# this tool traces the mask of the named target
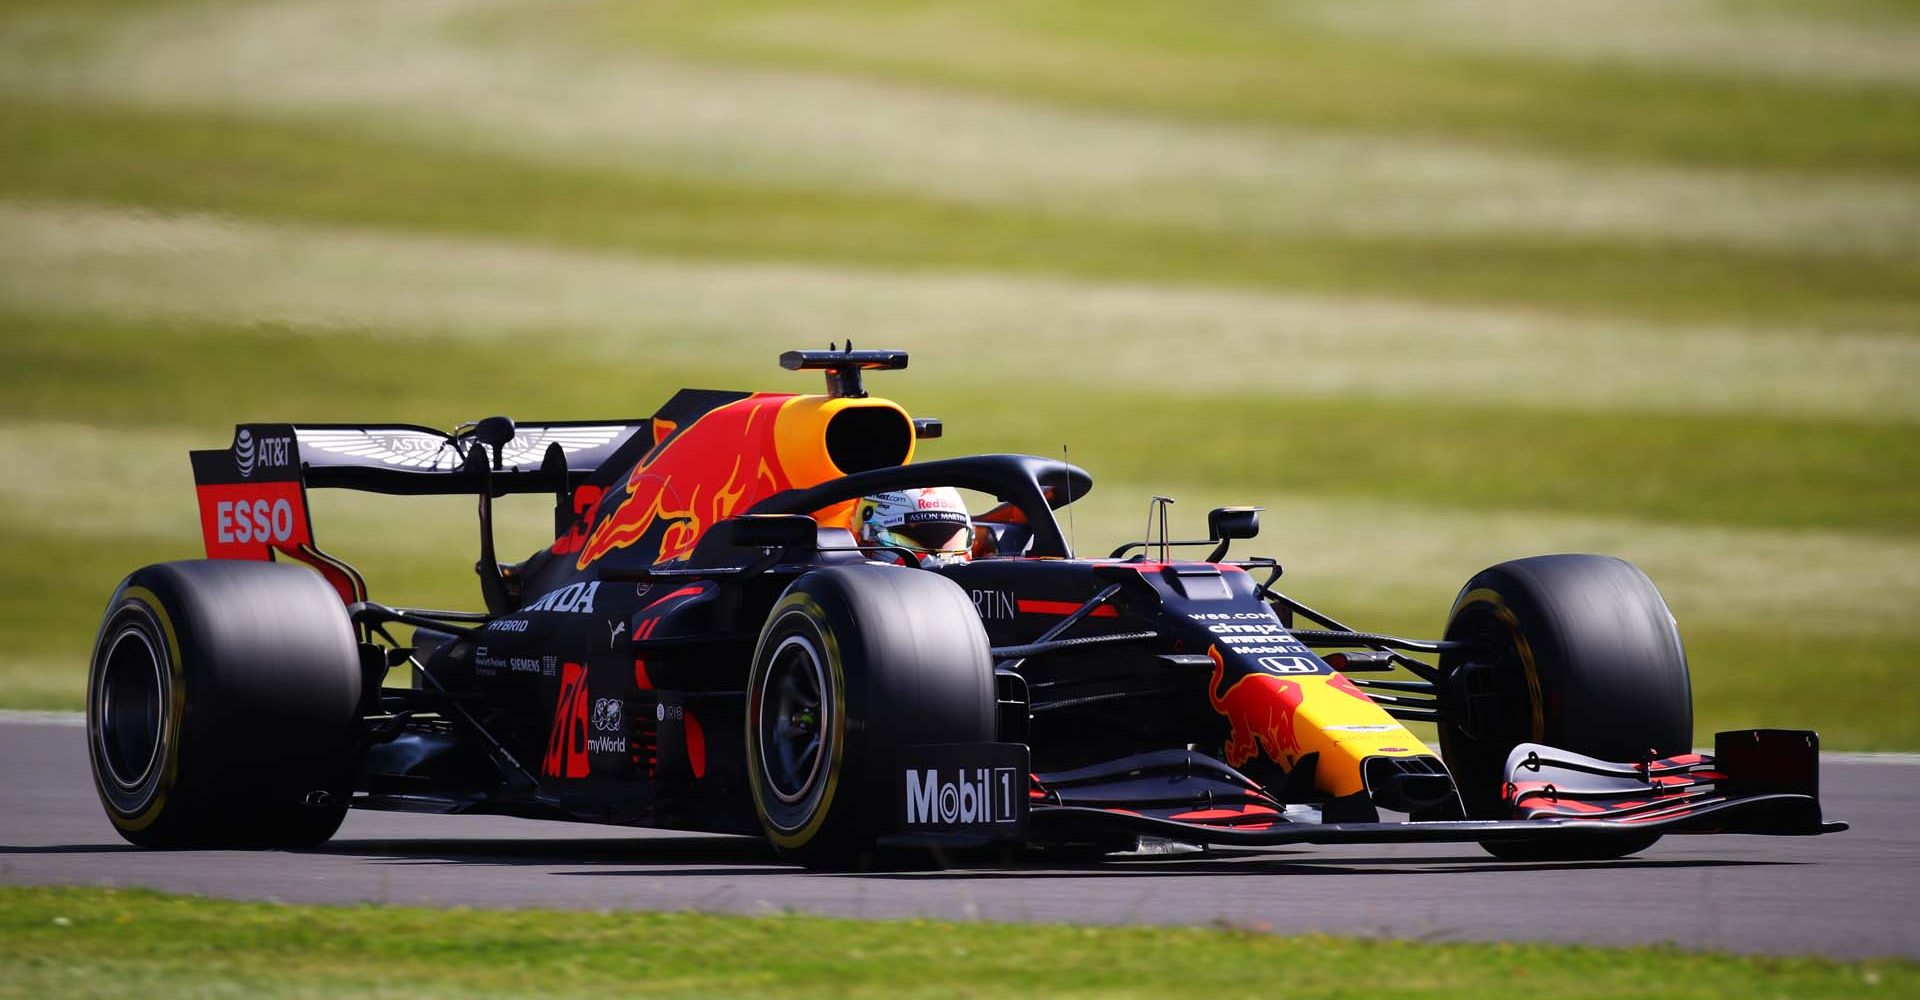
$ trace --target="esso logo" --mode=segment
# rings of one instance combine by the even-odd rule
[[[261,543],[284,543],[292,539],[294,527],[294,513],[291,505],[287,499],[220,501],[215,505],[215,524],[217,540],[224,544],[256,542]]]

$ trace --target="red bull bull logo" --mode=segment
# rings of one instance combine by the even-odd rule
[[[686,557],[711,525],[793,485],[779,467],[774,434],[780,408],[794,397],[788,395],[762,394],[715,408],[668,439],[637,464],[627,478],[617,506],[599,520],[581,546],[575,567],[581,570],[610,553],[636,544],[658,525],[664,525],[653,562],[662,563]]]
[[[913,451],[911,418],[893,402],[869,397],[851,398],[781,394],[757,394],[719,404],[680,425],[662,416],[654,419],[655,448],[635,465],[622,484],[610,488],[594,515],[597,519],[579,546],[576,568],[582,570],[615,551],[641,544],[646,563],[669,563],[687,557],[712,526],[783,490],[811,486],[846,473],[835,462],[836,449],[857,469],[911,462]],[[899,452],[852,446],[845,441],[846,433],[869,436],[895,419],[906,440]],[[837,447],[833,430],[846,412],[858,410],[891,413],[877,425],[870,421],[849,421]],[[852,500],[811,512],[824,525],[851,518]]]
[[[1250,672],[1222,691],[1221,686],[1225,677],[1225,662],[1217,647],[1210,647],[1208,654],[1215,662],[1209,686],[1209,700],[1214,710],[1228,720],[1231,732],[1225,746],[1228,765],[1239,768],[1258,755],[1263,744],[1268,757],[1284,767],[1291,767],[1302,749],[1295,731],[1295,714],[1305,698],[1299,681],[1259,672]]]
[[[1351,679],[1341,674],[1334,674],[1327,682],[1328,687],[1357,699],[1370,705],[1375,704],[1372,698],[1354,684]]]

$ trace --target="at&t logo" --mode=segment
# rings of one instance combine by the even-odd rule
[[[238,433],[235,446],[236,463],[243,478],[250,478],[254,468],[256,455],[253,438],[250,430],[243,428]]]
[[[250,428],[242,427],[237,433],[233,450],[236,466],[242,478],[251,478],[256,469],[283,468],[290,464],[291,438],[284,436],[255,438]]]

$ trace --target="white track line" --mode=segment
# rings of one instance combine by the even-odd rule
[[[0,725],[40,725],[70,727],[83,727],[85,723],[85,715],[79,712],[12,710],[0,709]]]
[[[1851,763],[1870,763],[1912,765],[1920,765],[1920,753],[1882,752],[1823,752],[1820,757],[1824,761],[1837,761]]]

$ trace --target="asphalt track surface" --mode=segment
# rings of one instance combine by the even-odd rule
[[[815,913],[868,918],[910,917],[1085,923],[1223,924],[1288,933],[1312,932],[1434,940],[1538,940],[1600,944],[1672,943],[1691,949],[1848,957],[1920,955],[1920,761],[1829,757],[1822,766],[1826,815],[1854,824],[1850,832],[1816,838],[1668,837],[1637,858],[1605,863],[1513,864],[1493,861],[1471,845],[1359,846],[1131,857],[1072,866],[1040,859],[1010,867],[997,855],[942,869],[911,857],[863,874],[814,874],[782,863],[758,840],[495,818],[353,812],[331,844],[312,852],[168,852],[131,849],[108,826],[91,786],[81,726],[0,722],[0,882],[149,888],[230,898],[303,902]]]

